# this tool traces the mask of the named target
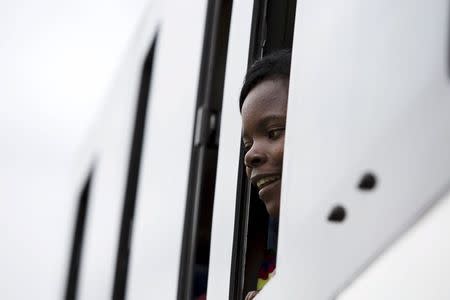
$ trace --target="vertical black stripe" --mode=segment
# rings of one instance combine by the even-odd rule
[[[211,170],[215,170],[217,163],[217,145],[220,123],[211,133],[210,122],[213,117],[218,124],[220,117],[220,113],[222,105],[223,87],[228,44],[229,28],[231,18],[232,0],[209,0],[208,4],[203,45],[196,110],[196,130],[198,134],[194,137],[192,146],[188,190],[183,231],[177,299],[182,300],[193,299],[193,286],[195,274],[195,264],[198,257],[199,232],[200,228],[199,223],[201,216],[206,220],[205,214],[209,214],[208,207],[212,207],[213,196],[209,195],[204,185],[215,184],[215,172],[211,175]],[[208,215],[207,230],[211,231],[212,213]],[[212,175],[214,178],[204,178]]]
[[[77,290],[79,273],[79,268],[81,256],[82,247],[83,243],[84,231],[90,192],[90,188],[93,175],[93,170],[89,174],[82,191],[80,195],[74,234],[72,249],[72,254],[70,262],[69,271],[67,282],[66,289],[65,299],[70,300],[76,299]]]
[[[246,262],[247,244],[248,226],[250,215],[251,185],[245,173],[245,167],[243,159],[245,151],[241,142],[239,167],[238,168],[238,178],[236,196],[235,218],[233,238],[232,259],[230,277],[229,298],[239,300],[244,298],[245,268]],[[266,16],[267,12],[268,0],[255,0],[253,6],[251,28],[248,57],[248,67],[263,56],[265,42],[267,37]]]
[[[129,162],[127,181],[123,207],[119,242],[116,265],[113,294],[113,299],[124,299],[127,281],[128,265],[130,248],[132,233],[132,228],[138,183],[142,151],[144,132],[146,120],[149,93],[152,70],[153,60],[156,42],[156,37],[152,44],[143,66],[138,101],[136,108],[135,119]]]
[[[246,247],[247,243],[248,225],[249,221],[250,201],[251,188],[250,183],[245,173],[245,166],[242,158],[239,162],[238,181],[238,185],[236,197],[237,200],[235,210],[235,218],[233,238],[232,258],[230,278],[230,282],[229,299],[243,299],[245,275]],[[241,145],[240,155],[241,159],[245,153],[243,145]]]

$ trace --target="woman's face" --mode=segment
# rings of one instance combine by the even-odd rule
[[[257,188],[259,192],[259,196],[264,203],[269,214],[273,217],[278,217],[279,213],[282,168],[284,148],[284,143],[288,90],[288,81],[284,79],[267,79],[255,86],[249,93],[245,99],[242,108],[243,140],[246,151],[244,160],[246,167],[246,172],[251,181]]]

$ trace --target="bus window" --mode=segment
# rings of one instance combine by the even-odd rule
[[[140,86],[137,102],[131,148],[130,152],[126,188],[123,207],[117,256],[114,282],[113,295],[113,299],[123,299],[126,291],[127,277],[131,238],[132,238],[132,229],[133,219],[136,202],[136,197],[139,180],[139,174],[144,136],[144,132],[146,120],[149,94],[155,48],[157,43],[157,35],[153,41],[143,64]]]
[[[89,204],[89,197],[91,184],[93,176],[93,171],[90,171],[80,194],[77,212],[73,241],[71,258],[69,267],[69,271],[66,288],[66,292],[65,299],[76,299],[78,283],[80,260],[81,262],[81,256],[83,245],[84,230],[86,221],[86,217]]]
[[[236,208],[232,268],[230,286],[230,294],[235,299],[252,298],[275,273],[278,229],[278,220],[284,140],[290,65],[290,50],[292,46],[296,1],[292,0],[277,1],[271,0],[254,1],[251,38],[248,63],[249,67],[241,93],[240,106],[243,127],[237,201]]]
[[[230,21],[231,17],[232,1],[208,1],[207,15],[199,83],[197,101],[196,121],[191,156],[189,180],[189,187],[186,206],[178,286],[178,299],[204,299],[206,295],[209,265],[212,218],[218,153],[220,124],[220,115],[222,107],[222,101]]]

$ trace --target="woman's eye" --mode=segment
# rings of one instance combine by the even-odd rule
[[[278,129],[269,130],[268,135],[269,138],[272,139],[278,139],[282,134],[284,130],[284,128],[276,128]]]
[[[246,153],[251,149],[252,145],[253,144],[246,143],[242,144],[244,145],[244,153]]]

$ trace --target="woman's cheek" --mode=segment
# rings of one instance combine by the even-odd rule
[[[247,167],[246,168],[246,175],[248,178],[249,180],[251,177],[251,168]]]
[[[283,161],[284,151],[284,136],[281,140],[280,138],[280,143],[278,147],[278,152],[277,157],[278,155],[281,165]]]

